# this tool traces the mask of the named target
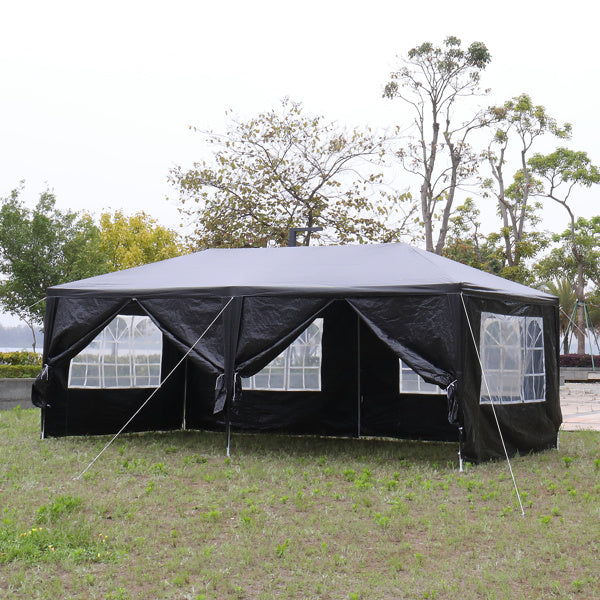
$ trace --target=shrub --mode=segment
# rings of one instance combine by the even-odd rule
[[[35,378],[41,372],[41,366],[27,365],[12,365],[0,364],[0,378]]]
[[[5,365],[22,366],[26,365],[31,366],[37,366],[41,367],[42,363],[42,358],[40,354],[26,351],[15,351],[13,352],[0,352],[0,365]]]
[[[37,377],[41,369],[42,363],[42,356],[36,353],[24,351],[16,351],[14,352],[6,352],[0,353],[0,378],[22,378]]]
[[[575,367],[592,368],[592,359],[591,355],[585,354],[564,354],[560,356],[560,367]],[[594,364],[597,368],[600,367],[600,355],[594,355]]]

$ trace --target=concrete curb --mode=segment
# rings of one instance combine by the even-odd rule
[[[19,405],[23,408],[34,408],[31,402],[31,387],[35,379],[33,378],[0,378],[0,410],[12,409]]]

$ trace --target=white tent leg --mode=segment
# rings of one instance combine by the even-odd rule
[[[231,429],[229,416],[228,411],[226,407],[227,412],[226,417],[226,455],[228,459],[230,456],[231,434]]]
[[[187,402],[188,380],[188,362],[187,359],[185,363],[184,374],[184,381],[183,404],[183,413],[182,424],[181,428],[184,432],[187,428],[186,420],[187,418]]]
[[[361,353],[360,322],[360,318],[357,314],[357,436],[359,440],[361,437],[361,402],[362,398],[361,393]]]
[[[462,448],[463,428],[459,426],[459,448],[458,452],[459,460],[459,472],[464,472],[464,466],[462,454]]]

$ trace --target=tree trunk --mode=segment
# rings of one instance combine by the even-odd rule
[[[26,323],[30,329],[32,334],[32,350],[34,354],[36,351],[36,340],[35,329],[34,325],[30,322],[26,320]]]
[[[432,216],[429,207],[429,196],[427,182],[426,180],[421,187],[421,203],[423,222],[425,236],[426,250],[430,252],[434,252],[433,239],[433,231]]]
[[[456,147],[451,141],[449,136],[445,134],[446,142],[450,151],[451,161],[451,179],[445,206],[442,217],[440,229],[436,246],[435,253],[441,256],[445,244],[448,228],[448,224],[454,199],[458,176],[458,169],[462,158]]]
[[[428,155],[426,148],[427,148],[423,133],[421,141],[423,149],[423,161],[425,168],[423,183],[420,190],[422,214],[425,233],[426,250],[430,252],[434,252],[433,236],[433,201],[431,183],[435,166],[436,160],[440,126],[437,120],[437,105],[432,106],[432,115],[433,119],[432,128],[432,135],[430,147]],[[424,131],[421,125],[421,131]]]
[[[584,307],[585,307],[584,284],[584,271],[582,258],[577,254],[577,275],[576,292],[578,305],[577,306],[577,328],[576,332],[577,344],[577,354],[585,354],[585,331],[586,327]]]

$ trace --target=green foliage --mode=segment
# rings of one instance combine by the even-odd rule
[[[538,261],[535,267],[536,274],[539,280],[551,287],[551,280],[561,280],[564,291],[564,295],[568,294],[568,286],[573,295],[577,277],[579,262],[573,251],[574,245],[578,250],[586,283],[592,281],[596,286],[600,281],[600,217],[593,217],[590,219],[580,218],[575,221],[574,231],[569,228],[559,234],[554,234],[552,238],[555,246],[546,257]],[[573,298],[572,302],[577,298]]]
[[[22,188],[12,190],[10,197],[1,200],[0,213],[0,271],[6,278],[0,285],[0,303],[4,310],[21,318],[30,325],[43,322],[44,303],[39,301],[43,299],[47,288],[54,285],[104,272],[104,263],[96,248],[100,232],[88,217],[81,218],[71,211],[62,211],[56,208],[54,195],[48,191],[43,192],[33,210],[28,209],[20,198]]]
[[[45,527],[33,527],[20,532],[11,524],[0,529],[0,565],[7,565],[14,562],[36,565],[47,563],[71,564],[108,562],[113,560],[117,557],[107,542],[107,536],[94,536],[87,527],[77,527],[61,530]]]
[[[24,351],[10,352],[0,353],[0,378],[29,378],[36,377],[40,372],[42,364],[42,358],[40,354]]]
[[[550,288],[554,279],[562,281],[564,287],[571,286],[574,298],[565,290],[562,296],[561,305],[564,311],[571,317],[574,302],[579,303],[576,318],[577,326],[575,333],[578,340],[578,354],[584,354],[584,331],[589,323],[582,305],[589,304],[588,313],[594,327],[599,327],[600,320],[600,217],[582,218],[576,219],[568,205],[568,192],[564,202],[560,201],[568,211],[571,218],[570,227],[562,233],[553,235],[554,246],[550,253],[536,263],[534,267],[537,278],[543,286]],[[589,290],[590,284],[596,287]]]
[[[541,178],[546,187],[539,193],[563,206],[570,217],[570,228],[561,235],[555,235],[553,241],[560,244],[539,266],[541,275],[556,277],[564,277],[573,282],[578,300],[583,303],[586,285],[590,279],[598,284],[600,280],[600,217],[594,217],[589,220],[576,217],[571,207],[571,194],[576,186],[590,187],[600,183],[600,169],[592,163],[586,153],[563,148],[559,148],[548,155],[535,154],[528,162],[533,172]],[[580,329],[584,323],[579,322]],[[584,315],[580,314],[579,321]]]
[[[99,250],[106,260],[111,271],[120,270],[170,258],[184,254],[185,250],[176,233],[162,226],[154,219],[142,211],[132,216],[125,216],[120,209],[113,214],[103,213],[100,217],[100,233]]]
[[[423,76],[429,85],[435,81],[436,88],[440,90],[440,98],[444,95],[446,86],[453,86],[458,89],[463,86],[457,84],[460,80],[466,86],[470,80],[478,80],[481,70],[485,69],[491,61],[491,55],[485,44],[478,42],[474,42],[466,49],[461,48],[461,40],[454,36],[449,36],[444,41],[443,46],[434,46],[431,42],[426,42],[409,50],[407,54],[409,59],[419,66],[423,72]],[[392,81],[388,84],[391,88],[386,87],[385,96],[394,96],[397,92],[392,83],[400,77],[392,77]]]
[[[15,365],[38,366],[42,366],[42,358],[40,354],[32,352],[22,351],[17,351],[13,352],[0,352],[0,365]]]
[[[54,523],[64,516],[75,512],[82,505],[82,499],[78,497],[73,497],[66,495],[68,496],[59,496],[54,502],[40,506],[37,512],[36,519],[36,524],[43,524]]]
[[[0,378],[36,378],[41,369],[41,366],[31,365],[6,365],[0,364]]]
[[[467,473],[458,472],[457,443],[450,443],[233,434],[231,459],[225,462],[223,433],[188,431],[126,434],[95,463],[90,478],[73,479],[109,440],[99,436],[39,440],[39,410],[0,411],[0,598],[155,598],[159,600],[178,598],[347,598],[351,596],[379,600],[398,597],[398,590],[409,590],[413,598],[546,598],[553,586],[566,592],[558,595],[567,598],[575,581],[582,597],[596,598],[600,583],[597,567],[597,506],[600,499],[598,432],[561,432],[561,449],[514,458],[511,465],[527,504],[522,518],[505,461],[468,466]],[[465,560],[477,558],[477,571],[465,570]],[[523,552],[524,539],[535,552]],[[151,493],[144,493],[149,481],[155,482]],[[359,479],[373,485],[359,488]],[[508,576],[517,569],[519,578]]]
[[[455,111],[460,99],[481,93],[479,87],[480,72],[490,63],[491,56],[486,46],[480,42],[475,42],[466,49],[461,48],[461,40],[451,35],[444,42],[443,46],[435,46],[428,41],[410,50],[401,67],[390,75],[390,81],[385,85],[384,96],[391,99],[398,98],[414,111],[413,135],[405,146],[396,151],[404,170],[418,177],[420,193],[419,202],[426,249],[441,254],[446,244],[448,225],[457,189],[476,175],[480,159],[467,141],[474,130],[487,126],[490,116],[477,111],[471,111],[471,116],[464,121],[456,122]],[[434,231],[437,227],[437,241],[434,241]]]
[[[476,207],[472,198],[467,198],[463,204],[457,207],[450,221],[448,236],[442,255],[446,257],[478,269],[493,273],[498,275],[502,267],[501,259],[493,243],[496,238],[483,236],[479,231],[481,224],[479,220],[480,210]]]
[[[289,548],[290,542],[289,538],[282,543],[276,545],[276,549],[275,551],[276,555],[280,558],[283,558]]]
[[[494,134],[494,141],[502,145],[506,144],[511,135],[515,134],[522,149],[529,150],[534,140],[539,136],[549,133],[561,139],[569,139],[573,128],[569,122],[559,125],[555,119],[548,114],[542,105],[535,105],[528,94],[524,93],[507,101],[501,106],[492,107],[489,109],[491,118],[497,125]]]
[[[541,286],[543,290],[559,298],[560,312],[559,318],[560,334],[564,338],[569,326],[570,320],[574,310],[577,298],[571,282],[565,277],[558,277],[552,281],[548,281],[548,275],[542,279],[546,282]],[[539,263],[534,268],[538,276],[543,272]],[[563,351],[564,355],[568,353],[568,342],[565,338]]]
[[[575,151],[562,147],[547,155],[536,154],[529,159],[529,164],[533,171],[545,180],[548,186],[547,195],[560,202],[553,196],[559,187],[567,188],[563,202],[566,202],[573,186],[578,185],[589,187],[593,184],[600,183],[600,170],[593,164],[585,152],[581,151]]]
[[[323,242],[352,243],[397,241],[406,231],[409,215],[402,212],[406,195],[389,193],[383,186],[383,175],[376,172],[374,165],[381,162],[384,154],[384,140],[366,132],[340,130],[335,124],[323,122],[323,117],[305,116],[301,105],[286,99],[282,103],[282,110],[262,113],[246,122],[232,120],[225,136],[204,131],[205,138],[215,149],[212,162],[195,163],[192,169],[174,168],[170,174],[170,181],[179,190],[181,210],[197,222],[193,244],[199,247],[252,247],[265,246],[270,242],[281,246],[287,244],[289,230],[293,227],[323,227],[326,231],[317,235],[305,234],[302,244],[307,245],[315,238]]]
[[[541,203],[532,199],[542,191],[542,183],[536,179],[527,158],[536,140],[543,135],[550,134],[562,139],[570,138],[571,125],[567,123],[560,125],[548,114],[543,106],[534,104],[528,94],[522,94],[499,106],[488,108],[488,121],[495,126],[488,150],[484,154],[491,168],[492,178],[486,179],[481,183],[486,194],[493,194],[497,201],[498,214],[501,219],[501,228],[494,241],[498,256],[502,257],[502,276],[523,283],[532,283],[532,277],[525,265],[548,245],[548,236],[539,230]],[[515,158],[520,166],[509,183],[503,171],[513,146]]]

